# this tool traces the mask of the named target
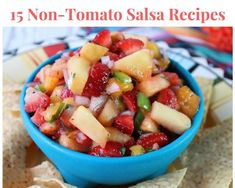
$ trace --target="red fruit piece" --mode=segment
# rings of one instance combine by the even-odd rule
[[[82,132],[78,132],[76,135],[76,139],[77,143],[86,147],[90,147],[92,145],[93,141],[87,136],[83,133]]]
[[[116,117],[114,121],[114,126],[118,129],[123,133],[125,134],[132,135],[133,131],[134,131],[134,127],[133,118],[131,115],[120,115]]]
[[[59,118],[59,119],[63,124],[65,126],[69,128],[75,128],[75,127],[69,120],[70,118],[73,114],[76,109],[75,107],[71,107],[63,111]]]
[[[62,91],[60,98],[62,99],[62,100],[66,98],[73,97],[74,96],[73,92],[69,89],[68,88],[64,88]]]
[[[135,112],[137,111],[137,96],[136,98],[137,94],[136,91],[132,91],[134,90],[127,92],[123,94],[123,100],[126,105],[130,111]]]
[[[129,148],[136,144],[136,143],[133,137],[131,137],[130,140],[125,143],[124,146],[126,148],[125,155],[130,156],[131,154],[131,152]]]
[[[36,125],[39,127],[44,123],[45,123],[45,118],[44,120],[43,112],[46,110],[43,108],[38,108],[34,114],[31,118],[31,121]]]
[[[129,38],[130,39],[125,39],[121,41],[116,44],[117,48],[119,49],[127,55],[131,54],[143,48],[144,44],[141,40]]]
[[[166,105],[171,108],[174,109],[178,110],[179,108],[179,106],[176,95],[173,91],[172,89],[167,88],[165,89],[160,91],[157,98],[157,101],[165,105]]]
[[[162,133],[158,133],[160,132],[156,133],[152,133],[141,135],[139,139],[137,140],[137,144],[142,146],[146,149],[152,149],[154,145],[154,144],[158,144],[158,145],[160,148],[164,146],[169,143],[169,139],[166,134]]]
[[[46,108],[50,103],[50,98],[45,94],[40,91],[39,91],[34,88],[31,87],[27,88],[25,97],[24,102],[25,100],[25,105],[24,107],[25,111],[29,113],[34,112],[39,108]]]
[[[117,142],[113,142],[109,141],[110,142],[107,142],[105,147],[103,148],[100,146],[96,146],[90,150],[89,154],[91,155],[98,156],[103,156],[116,157],[120,157],[124,155],[122,154],[121,150],[123,147],[123,145]]]
[[[110,48],[111,44],[112,46],[112,41],[110,33],[110,31],[106,30],[102,30],[104,31],[99,32],[95,37],[93,40],[94,43],[102,46],[108,48]]]
[[[39,128],[42,133],[49,136],[52,136],[56,134],[60,128],[60,126],[58,122],[57,121],[52,123],[47,122],[43,123]]]
[[[96,97],[100,96],[102,92],[104,92],[105,89],[109,79],[110,70],[107,65],[101,64],[102,63],[97,63],[92,66],[89,73],[89,76],[83,91],[83,96],[90,97],[94,96]]]
[[[176,73],[167,72],[163,72],[163,73],[168,79],[172,87],[173,86],[180,85],[181,83],[181,81],[179,77]]]
[[[117,61],[119,59],[119,55],[115,54],[117,53],[107,52],[108,57],[109,55],[110,60],[115,61]]]

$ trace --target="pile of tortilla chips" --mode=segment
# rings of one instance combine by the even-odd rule
[[[224,89],[222,96],[213,96],[214,86],[213,81],[203,78],[196,78],[204,94],[205,108],[205,116],[200,130],[197,136],[191,144],[186,150],[171,166],[168,173],[160,177],[136,184],[131,187],[140,188],[150,187],[165,188],[225,188],[232,187],[232,117],[221,119],[218,113],[218,108],[225,104],[217,100],[222,100],[227,93]],[[60,174],[31,140],[26,131],[22,122],[19,111],[19,97],[22,86],[21,84],[5,84],[3,88],[3,184],[4,188],[66,188],[75,187],[64,182]],[[230,92],[231,88],[227,86],[227,90]],[[222,81],[218,84],[224,84]],[[97,187],[105,187],[101,185]]]

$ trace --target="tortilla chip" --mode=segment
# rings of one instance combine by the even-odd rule
[[[187,166],[188,170],[184,178],[180,187],[183,188],[227,188],[231,182],[232,174],[232,124],[224,123],[220,125],[207,130],[204,132],[202,134],[196,142],[192,144],[180,158],[183,165]]]
[[[36,184],[41,186],[39,187],[46,188],[76,188],[76,187],[65,183],[61,180],[59,180],[55,178],[47,178],[41,179],[43,178],[36,178],[38,177],[34,178],[35,183],[38,183]]]
[[[12,92],[17,93],[19,94],[21,91],[23,87],[23,84],[13,83],[9,84],[4,84],[3,87],[3,92],[10,92],[8,93]]]
[[[195,78],[199,85],[202,91],[204,99],[204,115],[201,128],[202,129],[204,122],[205,124],[205,119],[206,119],[210,103],[210,102],[212,95],[213,85],[214,81],[210,79],[203,77],[197,77]]]
[[[185,169],[178,170],[170,173],[168,173],[160,177],[154,178],[153,180],[149,180],[138,184],[134,186],[130,186],[133,188],[177,188],[178,186],[181,182],[187,170],[187,168],[183,168]]]

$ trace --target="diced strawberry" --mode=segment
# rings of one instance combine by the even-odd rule
[[[125,55],[128,55],[137,51],[143,48],[144,44],[141,40],[129,38],[130,39],[125,39],[121,41],[116,44],[117,48],[121,50],[121,51],[125,53]]]
[[[109,79],[110,70],[107,65],[106,65],[99,63],[97,63],[93,65],[90,70],[88,79],[84,88],[83,92],[83,96],[90,97],[94,96],[96,97],[100,96],[102,92],[104,92],[105,89]]]
[[[170,107],[170,108],[178,110],[179,108],[179,106],[176,95],[173,91],[174,90],[172,90],[168,88],[165,89],[160,91],[157,98],[157,101],[161,103]]]
[[[112,45],[112,41],[110,33],[110,31],[106,30],[102,30],[104,31],[99,32],[95,37],[93,40],[94,43],[105,47],[108,48]]]
[[[119,55],[115,54],[117,53],[108,52],[107,55],[109,56],[110,60],[115,61],[117,61],[119,59]]]
[[[113,142],[109,141],[110,142],[107,142],[105,147],[103,148],[100,146],[96,146],[90,150],[89,154],[91,155],[98,156],[103,156],[116,157],[120,157],[124,155],[122,154],[121,150],[123,146],[123,145],[117,142]]]
[[[155,144],[157,143],[160,148],[164,146],[169,143],[169,140],[166,134],[158,132],[156,133],[151,133],[142,135],[137,141],[137,144],[142,146],[146,149],[152,149],[154,145]]]
[[[73,51],[71,51],[68,53],[69,57],[73,57],[75,55]]]
[[[27,87],[25,98],[25,105],[24,107],[25,111],[29,113],[34,112],[39,108],[46,108],[50,103],[50,98],[45,94],[40,91],[36,90],[35,88],[29,87],[28,89]]]
[[[38,108],[34,114],[31,118],[32,122],[39,127],[44,123],[45,123],[45,118],[44,120],[43,112],[46,110],[43,108]]]
[[[73,97],[74,95],[72,91],[66,87],[62,90],[61,96],[60,96],[62,100],[66,98]]]
[[[133,118],[131,115],[120,115],[116,117],[114,121],[114,126],[118,129],[125,134],[132,135],[133,131],[134,131],[134,127]]]
[[[56,121],[52,123],[47,122],[43,123],[39,128],[42,133],[49,136],[52,136],[56,134],[60,128],[60,126],[58,122]]]
[[[126,147],[125,155],[130,156],[131,154],[131,150],[129,148],[136,144],[136,143],[133,137],[131,137],[129,141],[124,144],[125,149]]]
[[[127,106],[130,111],[135,112],[137,111],[137,96],[136,98],[137,94],[136,91],[132,91],[134,90],[127,92],[123,94],[123,100],[124,102]]]
[[[179,77],[176,73],[168,72],[163,72],[163,73],[168,79],[172,87],[173,86],[180,85],[181,83],[181,81]]]
[[[83,133],[82,132],[78,132],[76,135],[76,140],[78,144],[83,145],[87,147],[91,147],[91,146],[93,142],[90,138]]]
[[[75,128],[75,127],[69,120],[70,118],[73,114],[76,109],[77,108],[71,107],[63,111],[59,118],[59,119],[63,124],[65,126],[69,128]]]

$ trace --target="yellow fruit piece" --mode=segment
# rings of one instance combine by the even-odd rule
[[[125,92],[133,90],[134,87],[132,83],[125,83],[118,81],[117,82],[122,92]]]
[[[162,74],[159,74],[155,76],[145,80],[138,85],[138,89],[148,97],[152,96],[163,89],[164,89],[170,86],[170,84],[167,78]]]
[[[63,101],[64,103],[69,105],[76,106],[75,102],[73,97],[67,97],[69,98],[65,98]]]
[[[55,87],[50,97],[50,102],[53,103],[61,102],[62,101],[61,97],[60,97],[63,90],[64,86],[58,86],[56,87]]]
[[[145,153],[145,149],[140,145],[135,145],[131,147],[130,148],[131,152],[131,156],[133,156],[140,155]]]
[[[108,52],[108,48],[106,48],[102,46],[92,43],[88,43],[90,42],[86,43],[81,49],[80,52],[80,56],[86,59],[91,63],[93,64],[94,63],[98,62],[101,58],[103,56]]]
[[[159,125],[153,120],[152,119],[150,116],[150,114],[145,114],[145,117],[140,126],[140,129],[145,132],[160,132],[159,127]]]
[[[142,81],[146,79],[151,77],[152,71],[152,66],[153,60],[150,53],[150,50],[146,49],[142,49],[132,54],[120,59],[117,61],[115,63],[112,69],[114,70],[112,71],[121,71],[133,77],[139,81]]]
[[[68,62],[68,66],[69,82],[68,86],[71,91],[76,94],[81,95],[85,86],[86,83],[89,75],[90,63],[84,58],[75,56],[71,58],[70,59]]]
[[[115,32],[111,32],[111,36],[112,42],[117,42],[124,39],[124,37],[122,33],[120,32],[119,32],[113,31]]]
[[[107,88],[113,87],[112,86],[114,83],[118,85],[120,87],[119,85],[117,80],[114,78],[110,78],[106,87]],[[113,97],[116,97],[121,96],[122,93],[121,88],[119,89],[121,90],[111,93],[112,98]]]
[[[102,125],[107,126],[112,126],[113,121],[115,117],[119,114],[119,111],[117,107],[114,102],[110,99],[108,99],[108,100],[104,106],[104,107],[101,112],[98,118],[99,121]]]
[[[198,109],[199,105],[200,99],[189,87],[185,86],[183,86],[179,90],[178,89],[176,94],[178,102],[180,106],[180,110],[190,118],[192,119],[196,113]]]
[[[51,93],[57,85],[59,81],[59,78],[55,77],[53,77],[45,75],[44,82],[43,81],[43,86],[45,89],[47,93]]]
[[[52,117],[55,116],[58,110],[58,107],[59,109],[61,103],[59,102],[54,104],[49,104],[51,105],[47,107],[47,108],[43,113],[44,118],[46,121],[50,121],[54,118]]]
[[[107,141],[110,135],[110,134],[103,126],[93,115],[89,110],[83,106],[79,106],[73,114],[69,121],[80,130],[90,138],[102,147],[105,147]]]
[[[130,140],[132,138],[128,135],[123,133],[116,128],[114,127],[106,127],[106,129],[110,134],[110,136],[108,140],[110,141],[117,142],[124,144]]]
[[[152,50],[154,54],[154,58],[158,59],[162,57],[161,56],[159,48],[156,43],[152,42],[153,41],[148,41],[147,44],[147,49]]]

